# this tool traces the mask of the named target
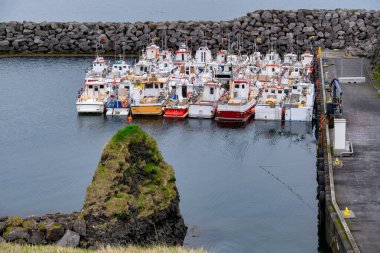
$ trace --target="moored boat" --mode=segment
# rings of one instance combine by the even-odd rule
[[[108,98],[107,89],[107,84],[105,79],[95,78],[89,77],[85,79],[84,87],[81,90],[76,103],[77,112],[80,113],[100,113],[100,114],[104,112],[104,107],[106,103]]]
[[[162,78],[150,77],[141,83],[142,88],[141,90],[141,94],[137,93],[133,95],[133,102],[131,105],[131,111],[133,115],[163,115],[164,105],[166,101],[166,97],[165,84],[166,80]]]
[[[250,79],[239,78],[230,83],[230,88],[229,93],[228,91],[229,96],[225,96],[218,102],[215,118],[216,121],[235,121],[244,122],[248,120],[254,113],[254,108],[256,104],[256,99],[257,93],[250,88]]]

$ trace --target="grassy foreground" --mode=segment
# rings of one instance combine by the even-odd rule
[[[0,252],[5,253],[35,253],[33,252],[42,253],[206,253],[206,251],[202,249],[189,249],[182,247],[153,246],[148,248],[138,247],[107,247],[97,250],[91,250],[76,248],[71,248],[59,247],[51,245],[44,246],[38,245],[39,246],[26,245],[22,245],[7,243],[0,243]]]

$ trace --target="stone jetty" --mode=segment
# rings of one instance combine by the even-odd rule
[[[186,40],[193,50],[206,43],[214,52],[219,49],[227,48],[229,41],[231,46],[237,48],[237,41],[241,42],[242,50],[248,52],[256,42],[259,51],[265,52],[268,47],[268,39],[281,51],[287,50],[289,46],[302,50],[306,48],[308,41],[312,41],[319,46],[331,49],[347,49],[357,55],[372,57],[374,53],[375,45],[379,43],[380,27],[380,11],[339,9],[333,10],[315,9],[311,10],[301,9],[299,10],[257,10],[239,18],[227,21],[190,21],[156,22],[115,23],[109,22],[88,23],[70,22],[65,23],[55,22],[46,22],[36,23],[28,21],[0,23],[0,53],[93,53],[96,48],[97,41],[101,42],[99,47],[102,51],[110,52],[115,50],[119,53],[123,50],[136,52],[141,49],[152,39],[157,39],[157,44],[165,40],[168,48],[176,48],[181,42]]]

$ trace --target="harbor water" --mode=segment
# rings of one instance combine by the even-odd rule
[[[318,242],[318,212],[316,172],[315,143],[312,123],[286,122],[284,126],[279,122],[251,121],[242,127],[221,126],[210,120],[199,120],[169,121],[162,118],[134,118],[132,122],[138,124],[156,139],[166,161],[174,167],[181,199],[180,209],[189,228],[185,243],[189,247],[202,247],[213,252],[321,252]],[[33,58],[15,57],[11,58],[1,57],[0,62],[0,73],[2,102],[0,108],[0,216],[11,215],[37,215],[47,213],[80,211],[87,186],[91,181],[103,147],[116,131],[129,123],[127,118],[77,115],[75,104],[78,89],[82,87],[86,67],[91,63],[92,58],[55,57]]]

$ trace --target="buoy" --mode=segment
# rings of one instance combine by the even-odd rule
[[[350,209],[349,211],[348,207],[346,207],[344,212],[344,216],[349,217],[347,216],[351,216]]]
[[[132,121],[132,117],[130,115],[128,118],[128,121]]]
[[[334,162],[335,166],[339,166],[340,165],[340,161],[339,158],[336,158]]]

